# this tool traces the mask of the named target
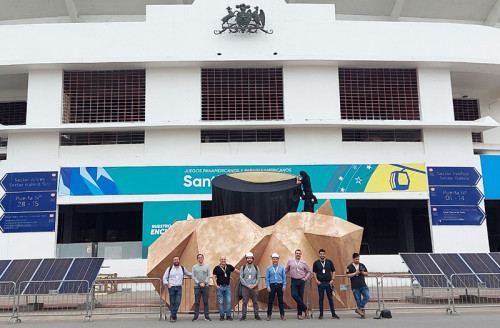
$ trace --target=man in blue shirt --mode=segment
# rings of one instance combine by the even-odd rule
[[[286,289],[286,278],[285,271],[284,267],[278,264],[279,259],[279,255],[277,253],[273,253],[271,257],[272,259],[272,265],[269,266],[266,271],[265,280],[266,286],[269,293],[268,304],[267,317],[267,321],[271,321],[273,302],[274,304],[275,293],[278,297],[278,302],[281,320],[285,320],[284,312],[284,308],[283,295]]]

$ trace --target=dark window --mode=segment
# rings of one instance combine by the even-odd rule
[[[389,129],[385,130],[371,129],[342,129],[342,141],[361,141],[386,142],[390,141],[395,142],[418,142],[422,141],[422,131],[418,129]]]
[[[89,145],[122,144],[144,144],[145,131],[125,131],[123,132],[99,132],[69,133],[61,133],[60,138],[60,142],[61,146]]]
[[[63,205],[59,206],[58,224],[58,243],[64,243],[105,242],[119,242],[142,241],[142,227],[143,203],[124,203],[122,204],[103,204],[81,205]]]
[[[478,99],[453,99],[454,115],[456,121],[474,121],[480,118],[479,103]],[[472,136],[473,142],[483,142],[482,133],[480,132],[472,132]]]
[[[349,221],[364,228],[361,248],[361,252],[365,254],[397,254],[400,252],[432,252],[432,248],[427,203],[427,201],[413,200],[347,200],[347,216]]]
[[[284,119],[283,95],[283,85],[282,68],[244,68],[240,69],[202,69],[202,120],[280,120]]]
[[[500,252],[500,200],[485,200],[485,210],[487,218],[486,223],[487,223],[488,237],[489,242],[490,252]]]
[[[284,129],[276,129],[274,130],[201,130],[201,143],[213,143],[236,142],[284,142]]]
[[[6,160],[7,158],[7,154],[3,153],[1,153],[0,156],[0,162],[2,160]]]
[[[118,71],[64,71],[63,119],[63,123],[85,123],[108,122],[136,122],[145,120],[145,70],[122,70]]]
[[[0,147],[7,147],[8,143],[8,137],[0,137]]]
[[[5,125],[26,125],[26,116],[27,102],[0,102],[0,124]]]
[[[366,68],[339,68],[340,97],[341,105],[341,119],[389,120],[420,120],[417,74],[416,69],[394,69],[384,68],[380,69]]]

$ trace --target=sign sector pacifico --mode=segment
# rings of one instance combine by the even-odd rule
[[[445,186],[476,186],[481,178],[481,176],[477,170],[473,167],[428,167],[428,185]]]
[[[428,167],[428,179],[432,221],[432,225],[481,225],[484,221],[486,215],[479,205],[485,196],[476,186],[482,177],[474,167]]]

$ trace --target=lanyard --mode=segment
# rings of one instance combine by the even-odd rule
[[[301,260],[297,261],[295,261],[295,262],[297,266],[297,269],[296,267],[297,272],[300,272],[299,265],[300,267]]]
[[[279,268],[279,264],[278,267],[277,265],[275,270],[274,265],[272,268],[274,272],[274,278],[277,279],[277,273]]]
[[[224,273],[224,277],[227,277],[226,270],[227,266],[222,267],[221,265],[220,267],[221,269]]]

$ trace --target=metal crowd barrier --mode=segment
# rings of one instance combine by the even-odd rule
[[[16,300],[16,286],[15,282],[0,282],[0,317],[9,317],[9,321],[17,321]]]
[[[17,310],[17,319],[18,323],[22,317],[35,316],[66,316],[81,315],[90,320],[90,316],[89,311],[91,307],[91,301],[89,295],[89,283],[85,280],[54,280],[52,281],[22,281],[19,285],[16,308]]]
[[[92,288],[92,305],[90,308],[90,318],[94,315],[136,314],[157,314],[161,321],[163,302],[161,297],[163,290],[161,279],[157,278],[134,278],[132,279],[99,279],[94,282]]]
[[[90,321],[93,315],[132,314],[156,314],[161,321],[163,316],[167,318],[168,291],[159,278],[132,278],[130,279],[99,279],[94,282],[90,289],[86,280],[64,281],[24,281],[17,285],[13,282],[0,282],[0,317],[9,317],[9,321],[20,322],[22,317],[35,316],[62,316],[81,315]],[[368,275],[365,279],[370,290],[370,299],[365,308],[377,313],[382,309],[445,309],[447,313],[458,313],[457,308],[500,306],[500,274],[496,273],[475,274],[453,274],[448,281],[447,276],[440,274],[415,275],[411,274],[386,274],[379,278],[374,275]],[[182,302],[178,313],[193,313],[194,285],[192,279],[184,278]],[[317,286],[313,278],[306,281],[304,299],[313,317],[317,311]],[[337,275],[335,279],[336,294],[350,304],[353,300],[349,279],[344,275]],[[234,317],[240,317],[242,300],[237,300],[238,281],[231,280],[231,307]],[[285,313],[293,313],[297,310],[290,294],[291,280],[287,276],[287,283]],[[209,304],[211,313],[218,313],[218,304],[215,287],[210,284]],[[268,292],[259,293],[260,311],[264,316],[267,309]],[[265,280],[262,276],[258,286],[259,290],[265,289]],[[324,305],[325,314],[329,312],[329,305],[325,294]],[[273,314],[279,313],[276,299],[273,308]],[[248,305],[248,314],[252,315],[252,301]],[[354,310],[350,307],[335,310]],[[204,305],[200,304],[201,317]]]
[[[365,277],[365,281],[369,289],[370,297],[369,301],[366,303],[365,308],[366,311],[374,311],[377,316],[381,309],[380,282],[378,277],[374,274],[370,274]],[[349,303],[349,302],[354,305],[354,307],[336,308],[336,311],[353,311],[356,309],[356,305],[350,284],[350,279],[345,275],[336,275],[334,284],[336,291],[334,291],[334,294],[338,294]],[[325,296],[324,304],[324,308],[325,312],[329,310],[329,305]],[[313,280],[313,285],[317,285],[314,282]]]
[[[487,307],[496,307],[500,306],[500,274],[496,273],[478,273],[476,274],[454,274],[450,276],[451,283],[454,287],[451,290],[451,297],[453,309],[453,312],[458,313],[456,309],[459,308]]]
[[[396,309],[445,309],[447,313],[451,313],[453,309],[450,294],[452,287],[445,275],[441,274],[421,274],[417,275],[409,274],[386,274],[381,277],[381,288],[382,308],[391,310]]]

